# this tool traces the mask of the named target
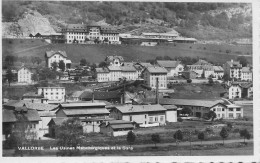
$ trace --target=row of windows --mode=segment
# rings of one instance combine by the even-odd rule
[[[50,93],[50,95],[53,95],[55,93]],[[59,95],[58,91],[56,94],[57,95]],[[63,93],[62,91],[61,95],[65,94]],[[48,93],[45,93],[45,95],[48,95]]]
[[[50,89],[42,89],[43,92],[43,90],[46,91],[50,91],[48,90],[53,91],[57,90],[55,91],[61,91],[59,90],[64,91],[66,90],[63,88],[52,88]]]

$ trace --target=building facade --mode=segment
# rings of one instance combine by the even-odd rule
[[[158,77],[158,88],[161,89],[167,89],[167,75],[168,71],[165,68],[161,67],[150,67],[146,68],[143,72],[143,76],[145,83],[149,86],[154,89],[156,88],[156,81]]]
[[[243,67],[242,69],[242,73],[241,80],[245,81],[249,81],[247,82],[252,81],[253,81],[253,76],[252,69],[249,67]]]
[[[23,83],[32,84],[33,82],[32,78],[33,72],[33,71],[28,68],[24,66],[22,66],[18,71],[18,83]]]
[[[38,95],[43,95],[44,97],[45,98],[46,98],[51,101],[57,101],[64,102],[65,100],[65,87],[38,87]]]
[[[45,55],[46,67],[51,68],[52,68],[52,63],[56,62],[58,65],[60,61],[63,61],[65,64],[65,68],[70,68],[71,64],[71,60],[69,60],[65,51],[46,51]]]
[[[224,75],[224,69],[220,66],[213,66],[214,72],[214,78],[218,79],[222,79]]]
[[[238,79],[236,80],[241,80],[242,78],[242,66],[238,61],[234,61],[232,60],[227,62],[223,65],[224,73],[226,74],[233,80]]]
[[[178,76],[180,72],[184,71],[184,67],[181,63],[180,61],[170,61],[162,60],[158,60],[157,63],[158,66],[163,67],[168,70],[167,76]]]

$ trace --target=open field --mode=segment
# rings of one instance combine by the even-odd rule
[[[45,51],[52,50],[65,50],[72,62],[79,62],[81,58],[86,58],[88,62],[94,63],[98,63],[104,60],[106,56],[115,54],[116,55],[120,55],[124,57],[126,61],[145,61],[149,59],[154,59],[158,56],[169,56],[173,58],[176,56],[181,56],[198,57],[205,58],[209,61],[222,64],[228,60],[236,59],[238,55],[243,55],[252,54],[252,46],[244,46],[222,45],[195,44],[176,44],[176,46],[172,45],[174,44],[161,45],[153,47],[145,47],[137,45],[83,45],[61,44],[45,44],[47,43],[37,39],[27,39],[21,40],[17,39],[13,40],[7,39],[3,39],[3,58],[7,55],[13,55],[21,57],[26,56],[28,57],[33,56],[38,56],[44,58]],[[248,55],[251,57],[247,57],[250,63],[252,62],[252,55]],[[226,54],[226,50],[231,50],[231,54]]]

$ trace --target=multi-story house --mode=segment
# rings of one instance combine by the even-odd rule
[[[138,74],[137,71],[133,66],[129,65],[125,65],[120,67],[122,71],[122,78],[125,78],[127,80],[135,80],[138,78]]]
[[[52,67],[52,63],[56,62],[58,65],[60,61],[63,61],[65,64],[65,68],[70,68],[71,64],[71,60],[69,60],[65,51],[46,51],[45,55],[46,67],[50,68]]]
[[[192,65],[187,65],[187,68],[191,71],[193,71],[197,73],[199,75],[196,77],[202,77],[207,78],[214,75],[214,71],[213,66],[212,64],[207,62],[208,61],[202,60],[200,58],[200,60]]]
[[[253,97],[253,83],[249,82],[251,83],[239,83],[235,82],[237,83],[232,83],[230,87],[229,88],[229,99],[240,98],[249,98]]]
[[[87,42],[88,41],[92,41],[97,40],[105,43],[114,44],[118,44],[120,43],[119,38],[119,33],[114,27],[110,26],[101,26],[94,23],[89,25],[79,24],[71,24],[67,25],[67,27],[62,29],[61,33],[62,33],[67,41],[65,42],[69,44],[74,43],[80,43],[82,44]]]
[[[97,68],[95,69],[97,74],[97,81],[100,82],[105,82],[110,81],[110,73],[108,69],[109,68],[103,67],[105,68]]]
[[[115,119],[118,120],[123,120],[128,121],[135,122],[140,125],[145,124],[159,123],[163,125],[165,124],[166,120],[166,113],[167,109],[160,105],[124,105],[122,106],[117,106],[111,109],[110,112],[110,117]]]
[[[222,79],[224,75],[224,69],[220,66],[213,66],[214,74],[214,78],[218,79]]]
[[[34,73],[36,72],[32,69],[30,69],[24,66],[22,66],[18,71],[18,83],[25,83],[29,84],[33,83],[32,77],[33,73]]]
[[[51,101],[57,101],[64,102],[65,100],[65,87],[38,87],[38,95],[43,95],[44,97],[45,98]]]
[[[108,66],[108,69],[110,73],[110,78],[109,76],[110,81],[119,81],[122,77],[122,72],[120,67],[116,66]]]
[[[214,100],[216,101],[210,100],[201,100],[181,99],[169,99],[163,98],[165,99],[160,99],[160,104],[164,106],[170,105],[174,105],[177,106],[178,116],[180,113],[180,112],[183,108],[187,108],[191,109],[191,116],[195,116],[200,118],[206,116],[207,116],[207,114],[210,110],[214,111],[217,115],[217,118],[230,119],[235,119],[241,117],[243,117],[243,108],[240,106],[239,106],[232,104],[223,104],[225,103],[221,100]]]
[[[158,66],[163,67],[168,70],[167,76],[178,76],[180,72],[182,72],[184,70],[184,66],[182,65],[180,61],[172,61],[162,60],[158,60],[157,63]]]
[[[161,67],[147,67],[143,72],[144,81],[145,81],[147,85],[154,89],[156,88],[156,82],[158,78],[158,88],[161,89],[166,89],[167,87],[167,75],[168,71],[165,68]]]
[[[253,80],[253,76],[252,69],[249,67],[242,67],[242,75],[241,80],[246,81],[252,81]]]
[[[242,79],[242,65],[237,61],[236,61],[230,60],[232,61],[227,61],[223,66],[224,72],[226,75],[227,73],[229,77],[233,80],[235,79],[240,80]]]
[[[149,63],[141,62],[136,62],[138,63],[134,63],[133,65],[137,71],[138,76],[139,78],[143,77],[141,76],[144,69],[146,69],[148,67],[152,67],[154,66]]]
[[[106,61],[107,65],[111,66],[115,66],[119,67],[123,64],[124,60],[122,56],[118,56],[114,55],[112,56],[107,56],[105,59],[105,63]]]

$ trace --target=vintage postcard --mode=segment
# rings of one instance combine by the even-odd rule
[[[167,161],[188,162],[227,162],[254,162],[259,161],[259,122],[258,118],[259,112],[259,55],[259,3],[255,1],[195,1],[48,1],[11,1],[3,0],[2,7],[2,160],[13,159],[17,161],[22,157],[31,160],[37,157],[45,157],[47,161],[52,158],[60,158],[64,161],[72,160],[79,157],[90,162],[126,162],[163,162]]]

